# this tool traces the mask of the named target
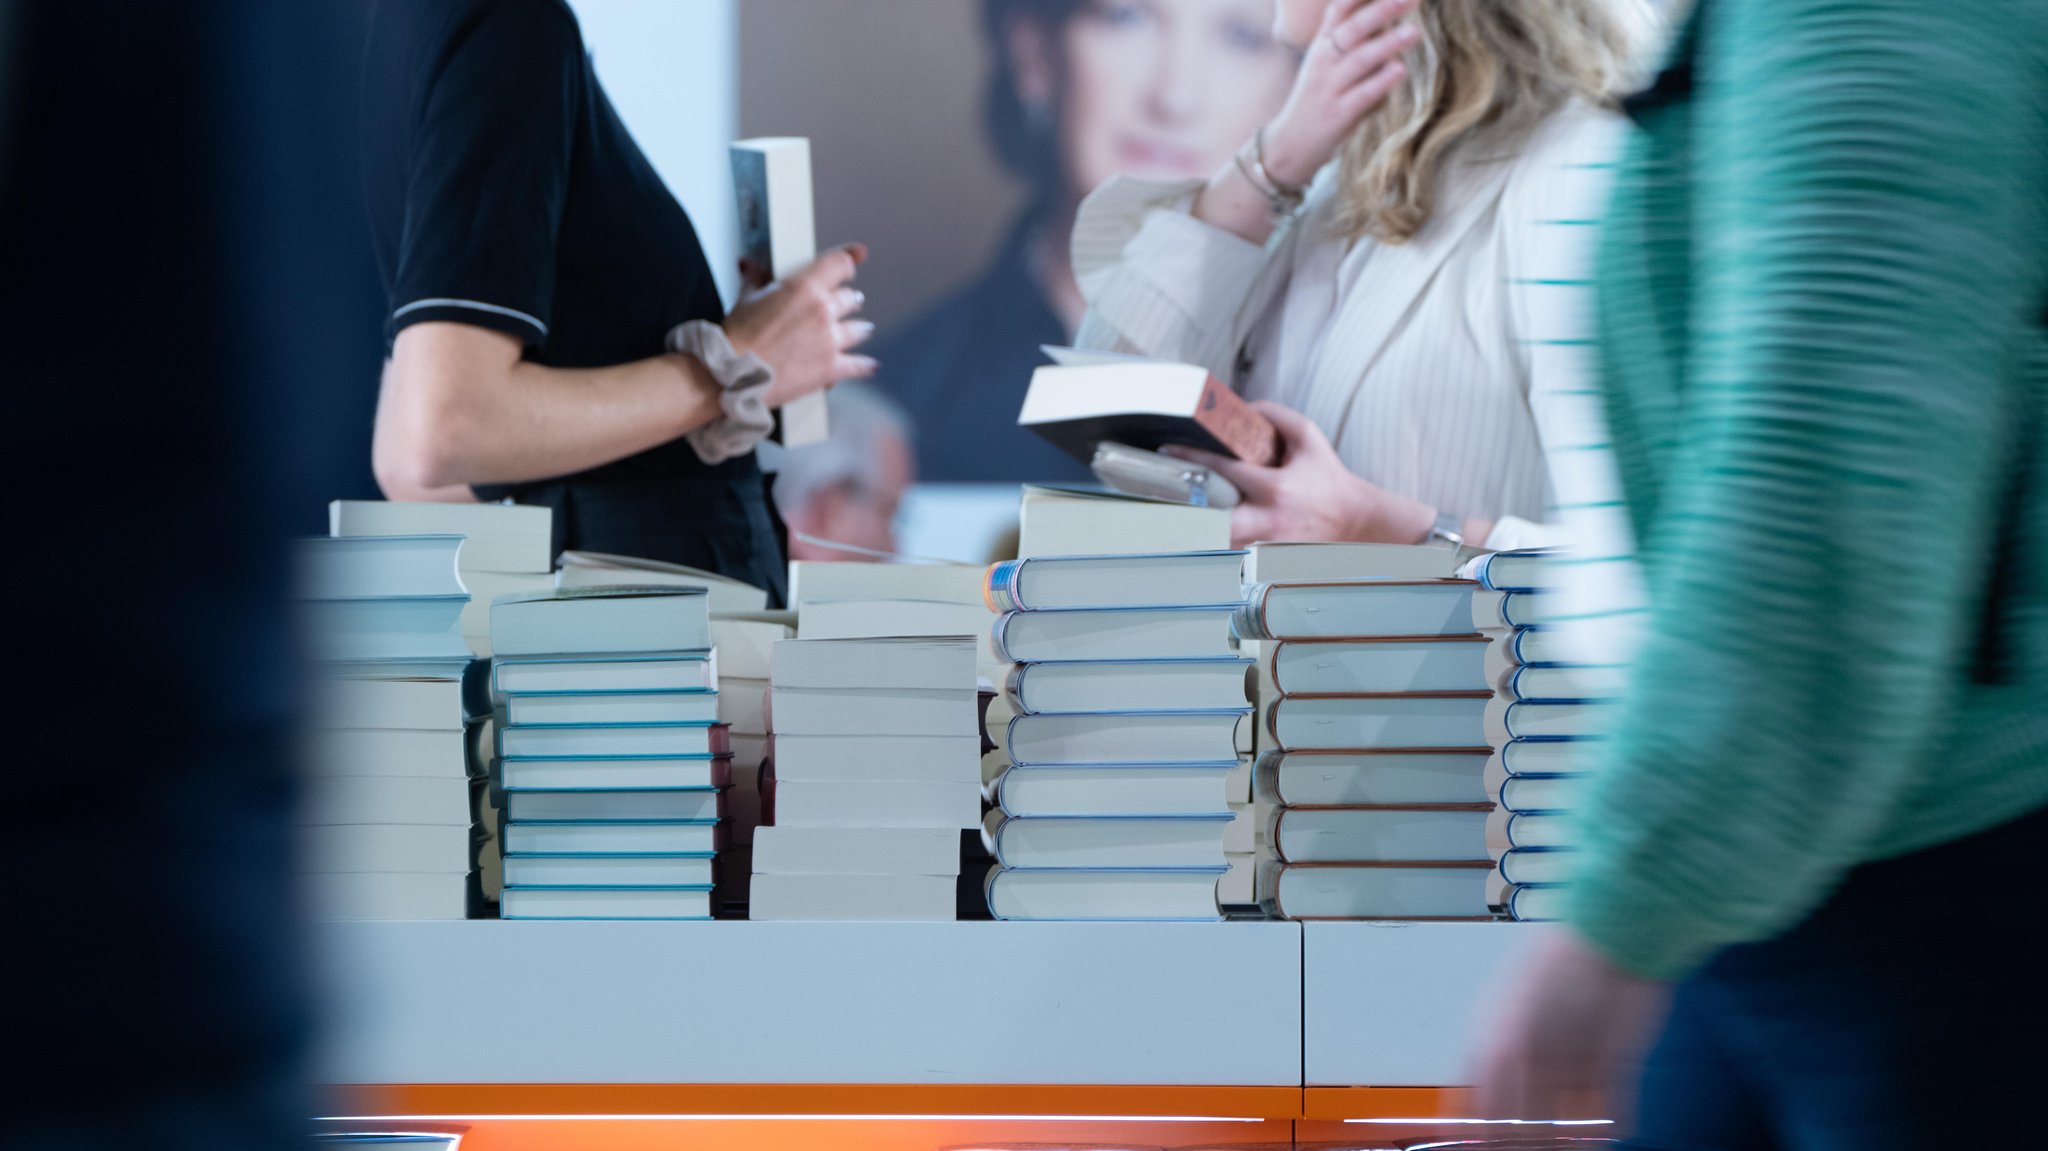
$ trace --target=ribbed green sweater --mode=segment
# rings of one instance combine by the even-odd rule
[[[1641,109],[1602,236],[1598,321],[1614,451],[1629,498],[1653,612],[1632,687],[1580,822],[1587,848],[1570,901],[1575,927],[1621,965],[1651,976],[1677,977],[1723,946],[1773,937],[1812,912],[1854,866],[1963,837],[2048,804],[2048,461],[2019,490],[2013,479],[2024,442],[2048,454],[2048,333],[2048,4],[2038,0],[1707,0],[1676,50],[1694,63],[1692,88]],[[2043,914],[2037,878],[1984,876],[2015,891],[2014,915]],[[2006,572],[1993,629],[1985,626],[1995,570]]]

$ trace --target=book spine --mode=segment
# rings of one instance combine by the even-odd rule
[[[1225,384],[1213,377],[1209,377],[1195,415],[1196,421],[1239,459],[1261,466],[1271,466],[1279,460],[1280,444],[1278,430]]]
[[[1490,590],[1514,593],[1534,594],[1544,590],[1525,579],[1516,577],[1514,570],[1517,564],[1523,562],[1534,562],[1531,555],[1508,552],[1495,552],[1480,557],[1475,566],[1474,577],[1481,586]]]
[[[992,653],[998,661],[1019,664],[1025,662],[1016,658],[1009,648],[1007,640],[1008,625],[1016,613],[1006,612],[996,617],[991,626],[991,645]]]
[[[986,574],[984,584],[984,601],[991,611],[999,614],[1007,612],[1026,610],[1019,596],[1022,570],[1027,560],[1010,560],[991,565]]]
[[[1240,639],[1253,640],[1271,639],[1265,628],[1265,601],[1273,585],[1268,583],[1257,585],[1249,590],[1244,601],[1233,611],[1231,623],[1234,634]]]
[[[1030,665],[1018,664],[1012,666],[1005,678],[1004,685],[1004,693],[1013,710],[1019,714],[1030,714],[1032,710],[1025,701],[1026,672]]]

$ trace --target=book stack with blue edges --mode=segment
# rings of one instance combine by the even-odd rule
[[[749,917],[758,920],[950,920],[955,918],[962,832],[978,825],[980,807],[975,639],[965,635],[783,640],[774,646],[769,710],[772,773],[765,785],[765,821],[755,834]]]
[[[501,503],[444,503],[335,500],[328,505],[330,536],[338,538],[431,534],[459,534],[466,538],[457,558],[458,571],[470,597],[460,622],[464,641],[480,661],[470,666],[463,695],[469,711],[465,736],[473,779],[487,777],[495,743],[489,695],[489,607],[497,596],[545,591],[554,585],[551,508]],[[494,914],[501,887],[499,833],[502,796],[493,788],[480,790],[477,799],[477,823],[481,839],[475,897],[482,903],[471,912]]]
[[[1485,836],[1491,805],[1484,792],[1486,682],[1484,671],[1486,640],[1470,627],[1472,582],[1445,578],[1275,581],[1253,585],[1235,624],[1241,637],[1259,640],[1270,690],[1260,701],[1264,753],[1257,772],[1258,795],[1273,809],[1257,885],[1262,905],[1275,917],[1294,919],[1486,919],[1489,861]],[[1436,571],[1450,566],[1450,553],[1441,550],[1432,562]]]
[[[766,751],[767,732],[763,707],[768,686],[769,649],[775,641],[793,635],[794,613],[769,610],[767,590],[720,574],[678,564],[621,555],[570,550],[560,554],[555,586],[562,588],[621,586],[699,587],[707,593],[717,674],[718,720],[727,725],[732,751],[730,782],[723,794],[728,843],[720,857],[714,910],[720,917],[745,918],[751,868],[751,844],[760,814],[759,778]]]
[[[510,919],[710,919],[718,854],[725,845],[722,792],[729,779],[731,746],[720,723],[706,593],[699,587],[593,587],[502,597],[491,608],[495,692],[502,706],[497,739],[497,782],[505,797],[503,917]]]
[[[999,760],[992,789],[996,805],[984,827],[998,866],[986,884],[990,910],[1003,919],[1217,919],[1218,881],[1227,872],[1226,843],[1233,821],[1230,782],[1250,748],[1249,662],[1236,649],[1229,622],[1241,599],[1243,552],[1198,551],[1131,555],[1040,556],[996,565],[987,573],[987,600],[1000,614],[993,633],[999,655],[1011,665],[1004,686],[1006,723],[990,725]]]
[[[1491,554],[1475,562],[1472,572],[1482,588],[1473,597],[1473,625],[1492,639],[1486,670],[1494,694],[1486,716],[1490,747],[1487,788],[1499,807],[1489,829],[1489,849],[1496,863],[1489,897],[1499,909],[1517,920],[1559,919],[1573,860],[1572,813],[1594,743],[1601,739],[1623,678],[1622,668],[1579,663],[1558,646],[1557,635],[1543,620],[1553,594],[1545,590],[1557,558],[1553,552],[1533,550]]]
[[[465,751],[463,677],[472,657],[462,637],[461,618],[470,598],[456,569],[463,536],[441,534],[305,540],[298,545],[298,586],[308,643],[319,664],[304,755],[309,778],[305,861],[313,907],[321,917],[348,919],[460,919],[467,914],[477,858],[472,822],[473,783]]]

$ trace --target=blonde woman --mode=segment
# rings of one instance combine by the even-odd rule
[[[1624,124],[1609,104],[1631,65],[1637,6],[1618,0],[1278,0],[1275,35],[1303,52],[1300,76],[1283,110],[1206,181],[1112,180],[1084,202],[1075,226],[1075,267],[1090,308],[1077,338],[1082,345],[1200,363],[1257,402],[1282,430],[1286,452],[1272,469],[1191,453],[1235,482],[1247,499],[1233,517],[1234,538],[1464,543],[1498,549],[1553,541],[1548,451],[1573,449],[1586,409],[1580,308],[1590,228]]]

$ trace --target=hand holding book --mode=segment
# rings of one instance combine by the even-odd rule
[[[1243,497],[1232,513],[1232,536],[1234,547],[1263,540],[1413,543],[1428,536],[1437,512],[1426,504],[1379,487],[1353,474],[1343,463],[1323,431],[1303,415],[1266,400],[1249,406],[1276,427],[1283,445],[1276,465],[1265,466],[1194,448],[1167,446],[1161,451],[1207,467],[1236,486]]]

